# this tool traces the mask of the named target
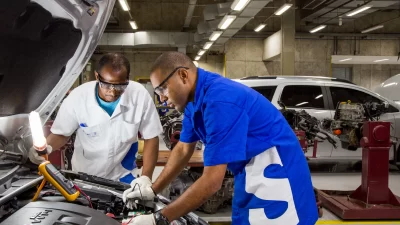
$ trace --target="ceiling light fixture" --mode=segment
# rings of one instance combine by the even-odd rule
[[[200,56],[196,56],[195,59],[197,61],[202,57]]]
[[[373,61],[374,62],[380,62],[390,60],[388,59],[382,59]]]
[[[197,61],[193,61],[193,62],[197,68],[199,65]]]
[[[228,28],[231,24],[236,18],[236,16],[230,15],[225,15],[221,21],[218,25],[218,28],[223,30]]]
[[[344,59],[338,61],[341,62],[352,60],[352,58],[348,58]]]
[[[130,24],[133,30],[134,28],[134,30],[138,29],[137,25],[135,21],[129,21]]]
[[[366,33],[379,29],[384,28],[384,25],[378,25],[364,30],[360,33]]]
[[[314,33],[323,29],[327,26],[325,25],[320,25],[316,27],[311,30],[310,29],[310,33]]]
[[[274,14],[279,16],[280,15],[281,15],[291,7],[294,5],[292,4],[286,4],[282,5],[278,10],[276,10]]]
[[[346,16],[353,16],[364,11],[369,9],[373,7],[369,5],[365,5],[365,6],[360,7],[353,10],[347,13]]]
[[[203,47],[203,49],[208,49],[212,46],[213,42],[206,42]]]
[[[254,30],[256,32],[258,32],[262,30],[262,29],[267,25],[263,23],[263,24],[258,25]]]
[[[207,51],[204,50],[199,50],[198,55],[201,56]]]
[[[244,7],[248,4],[250,0],[234,0],[234,1],[231,6],[231,9],[235,11],[239,11],[243,10]]]
[[[124,11],[129,11],[130,10],[129,5],[127,1],[128,0],[119,0],[119,2],[121,6]]]
[[[222,31],[214,31],[211,35],[209,39],[211,41],[215,41],[222,35]]]

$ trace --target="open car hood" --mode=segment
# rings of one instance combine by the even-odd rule
[[[381,85],[376,88],[375,91],[377,93],[382,96],[395,102],[399,104],[400,104],[400,74],[393,76],[381,83]]]
[[[26,136],[29,131],[29,125],[28,116],[31,111],[37,111],[40,115],[43,123],[49,118],[51,114],[80,74],[94,51],[102,35],[111,14],[115,0],[7,0],[0,2],[0,149],[13,150],[20,139]]]

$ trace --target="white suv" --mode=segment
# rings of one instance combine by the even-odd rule
[[[395,139],[400,137],[400,105],[377,94],[369,90],[354,84],[348,81],[329,77],[288,76],[261,76],[259,77],[248,77],[234,80],[239,82],[256,90],[264,96],[274,105],[279,109],[281,109],[277,101],[281,101],[289,109],[300,110],[304,110],[319,120],[328,118],[333,120],[337,103],[350,100],[353,103],[364,103],[365,101],[382,102],[389,102],[389,111],[380,116],[380,120],[392,122],[391,134]],[[317,159],[324,159],[328,158],[335,159],[360,160],[362,155],[361,147],[355,151],[351,151],[342,148],[339,139],[334,137],[338,144],[336,149],[327,141],[318,144],[317,153]],[[391,160],[395,159],[392,147],[390,155]],[[308,151],[305,155],[311,156],[313,151]],[[395,158],[400,159],[400,152],[397,152],[398,157]]]

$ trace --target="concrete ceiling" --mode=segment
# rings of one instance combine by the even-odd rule
[[[195,43],[186,45],[188,50],[192,49],[196,51],[200,48],[216,28],[223,15],[230,12],[230,5],[233,0],[127,0],[130,7],[130,12],[123,11],[117,0],[105,33],[127,33],[149,31],[190,33]],[[310,35],[309,30],[320,24],[329,25],[324,30],[313,35],[317,38],[321,35],[334,36],[359,36],[365,38],[366,35],[374,35],[379,34],[393,38],[400,36],[400,0],[372,0],[368,1],[352,0],[296,0],[296,35]],[[236,13],[238,17],[215,43],[211,50],[221,48],[226,41],[232,38],[264,38],[281,29],[281,22],[280,17],[273,14],[284,2],[291,2],[291,0],[252,0],[242,12]],[[344,14],[364,4],[372,4],[372,8],[353,17],[346,17]],[[383,23],[385,27],[367,34],[361,34],[362,30]],[[268,25],[260,32],[254,32],[254,28],[263,22]],[[132,30],[128,20],[135,20],[139,30]],[[342,14],[342,25],[339,25],[339,18]]]
[[[327,24],[328,28],[323,32],[356,32],[377,24],[393,19],[385,25],[384,29],[379,30],[380,33],[400,33],[400,0],[374,0],[370,1],[358,0],[296,0],[296,28],[297,32],[306,32],[313,27],[319,24]],[[127,0],[130,7],[130,14],[139,27],[138,31],[184,31],[195,32],[199,23],[204,22],[204,16],[205,8],[216,4],[225,3],[229,4],[233,0],[199,0],[195,1],[191,0]],[[262,8],[257,14],[242,27],[240,31],[247,32],[251,32],[259,24],[263,22],[267,23],[266,28],[260,33],[267,32],[274,32],[280,29],[280,17],[273,15],[274,11],[282,5],[282,0],[274,0]],[[129,13],[123,12],[117,0],[114,11],[105,32],[133,32],[128,22],[130,19]],[[372,5],[374,6],[370,9],[352,17],[341,16],[343,25],[339,26],[339,16],[365,3]],[[195,2],[193,13],[188,27],[184,27],[185,22],[190,2]]]

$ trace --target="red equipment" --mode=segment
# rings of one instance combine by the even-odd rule
[[[389,169],[389,151],[391,146],[390,135],[390,122],[383,122],[370,121],[364,122],[363,129],[363,138],[361,139],[362,153],[362,185],[353,192],[341,191],[329,191],[319,190],[318,193],[324,207],[328,209],[343,219],[400,219],[400,198],[394,195],[388,187]]]

